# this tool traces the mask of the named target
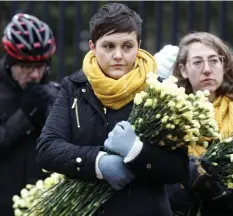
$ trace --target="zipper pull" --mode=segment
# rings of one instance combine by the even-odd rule
[[[72,106],[71,109],[74,109],[77,102],[77,98],[74,98],[74,101]]]
[[[104,114],[108,113],[107,112],[107,109],[106,108],[102,108],[104,109]]]

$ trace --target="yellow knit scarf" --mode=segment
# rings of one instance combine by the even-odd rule
[[[233,132],[233,101],[227,97],[225,96],[221,96],[217,98],[213,104],[215,113],[215,118],[217,122],[220,132],[222,139],[224,139],[230,136]],[[190,147],[189,150],[189,154],[197,157],[201,155],[206,151],[203,147],[197,146],[193,147]]]
[[[106,76],[102,71],[98,64],[95,56],[93,51],[89,51],[86,55],[83,62],[83,70],[92,87],[95,94],[105,107],[111,108],[115,110],[119,109],[123,107],[131,101],[132,101],[136,93],[144,89],[145,87],[146,74],[149,72],[156,72],[156,64],[153,56],[146,51],[141,49],[139,49],[135,63],[133,69],[129,72],[117,80],[111,78]]]

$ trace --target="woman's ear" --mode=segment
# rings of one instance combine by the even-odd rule
[[[187,71],[184,65],[183,64],[179,64],[179,67],[182,77],[185,79],[189,78],[188,77]]]
[[[138,44],[138,48],[140,49],[141,45],[141,39]]]
[[[92,51],[96,50],[95,49],[95,46],[93,42],[91,41],[93,40],[89,40],[89,46]]]

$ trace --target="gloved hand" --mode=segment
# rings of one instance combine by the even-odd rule
[[[49,93],[45,90],[44,86],[40,84],[29,84],[28,86],[23,93],[21,100],[19,105],[24,112],[28,117],[31,122],[36,126],[40,126],[41,127],[43,126],[46,119],[47,108],[50,102],[50,97]]]
[[[123,158],[119,156],[115,155],[103,155],[99,160],[98,164],[98,168],[100,171],[104,179],[110,184],[113,189],[117,190],[121,190],[135,178],[134,174],[127,168],[123,161]]]
[[[207,159],[203,158],[199,158],[198,161],[191,161],[190,165],[191,181],[191,190],[195,193],[199,195],[203,200],[209,200],[213,199],[213,200],[222,198],[227,195],[227,190],[226,188],[220,180],[215,169],[214,168]]]
[[[178,46],[166,45],[160,51],[154,55],[155,60],[157,64],[158,70],[158,76],[162,78],[168,78],[172,73],[173,65],[176,60],[178,54],[179,48]]]
[[[117,123],[113,129],[108,135],[108,137],[105,141],[104,144],[105,148],[122,156],[122,157],[126,157],[134,145],[137,136],[133,129],[131,124],[129,122],[125,121],[120,121],[122,122]]]
[[[227,207],[229,208],[229,211],[230,209],[233,215],[233,193],[232,189],[228,189],[227,192],[226,199],[225,199],[227,203]]]

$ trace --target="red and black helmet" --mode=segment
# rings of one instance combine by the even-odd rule
[[[48,25],[40,20],[34,16],[26,14],[21,13],[15,15],[5,29],[2,41],[4,48],[5,52],[13,58],[24,61],[44,61],[48,59],[55,53],[56,47],[55,39],[52,31]]]

